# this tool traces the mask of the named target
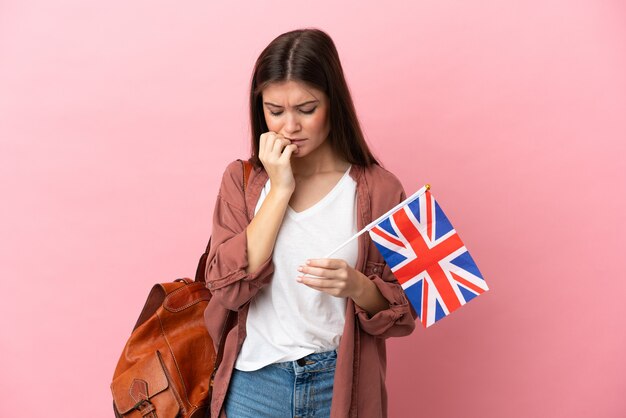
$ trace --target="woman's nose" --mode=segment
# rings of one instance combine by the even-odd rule
[[[298,117],[298,116],[291,112],[289,113],[288,113],[285,121],[285,125],[284,127],[286,131],[290,133],[299,131],[300,129],[300,123]]]

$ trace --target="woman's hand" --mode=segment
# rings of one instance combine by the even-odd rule
[[[364,274],[350,266],[345,260],[337,259],[321,258],[323,259],[308,259],[306,265],[298,267],[298,270],[304,274],[311,274],[320,277],[310,277],[298,276],[296,280],[316,290],[324,292],[336,297],[351,297],[355,303],[366,311],[371,317],[377,313],[390,307],[389,303],[384,297],[376,285]]]
[[[281,190],[286,190],[292,194],[295,189],[295,180],[293,174],[290,160],[292,153],[297,153],[298,149],[297,145],[291,143],[291,141],[273,131],[269,131],[260,135],[259,158],[268,174],[272,187]]]
[[[297,269],[304,275],[297,277],[297,281],[319,291],[324,292],[336,297],[350,297],[357,300],[363,293],[366,283],[370,281],[364,274],[350,266],[345,260],[324,258],[307,260],[307,265],[301,266]],[[303,274],[308,274],[321,277],[307,277]]]

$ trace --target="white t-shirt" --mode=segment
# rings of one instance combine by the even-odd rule
[[[356,221],[356,182],[349,174],[350,167],[330,192],[313,206],[301,212],[296,212],[288,206],[276,240],[273,256],[274,272],[270,283],[259,291],[251,301],[248,313],[246,327],[247,335],[234,367],[246,371],[256,370],[272,363],[296,360],[312,353],[332,350],[338,347],[345,322],[346,298],[339,298],[311,288],[295,280],[301,273],[296,270],[310,258],[322,258],[358,232]],[[358,254],[358,239],[354,240],[329,257],[345,260],[350,266],[355,267]],[[255,210],[256,215],[271,186],[269,178],[262,191]]]

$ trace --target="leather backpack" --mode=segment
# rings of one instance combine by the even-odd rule
[[[198,264],[194,282],[189,278],[179,278],[172,282],[155,284],[150,292],[142,310],[117,364],[111,385],[114,413],[117,418],[204,418],[209,416],[213,378],[221,360],[226,332],[237,314],[228,310],[217,354],[204,322],[205,309],[211,297],[210,291],[206,287],[204,279],[206,265],[211,243],[210,238],[208,245]],[[251,168],[251,162],[240,160],[244,166],[242,186],[244,193]]]

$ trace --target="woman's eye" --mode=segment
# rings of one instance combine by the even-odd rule
[[[309,110],[301,110],[299,111],[305,114],[312,114],[316,109],[316,107],[313,108]],[[284,111],[274,112],[270,111],[270,114],[274,116],[278,116],[282,114],[283,112]]]

